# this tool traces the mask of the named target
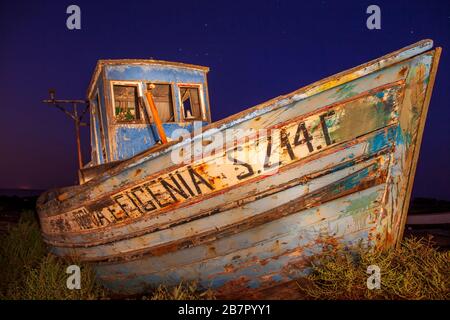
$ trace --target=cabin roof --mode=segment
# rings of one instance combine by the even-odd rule
[[[210,71],[209,67],[178,62],[174,62],[161,60],[147,59],[102,59],[98,60],[89,84],[87,92],[87,96],[88,100],[91,95],[98,77],[99,77],[101,71],[105,65],[157,65],[173,67],[198,70],[206,73]]]

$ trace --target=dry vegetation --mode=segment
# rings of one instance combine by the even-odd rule
[[[310,299],[450,299],[449,286],[450,276],[449,267],[450,253],[437,251],[427,240],[406,239],[399,249],[376,253],[361,248],[352,253],[340,250],[338,255],[327,252],[311,261],[312,271],[309,277],[299,280],[299,290]],[[47,253],[41,237],[38,224],[32,211],[23,214],[18,225],[0,237],[0,299],[110,299],[111,295],[95,282],[95,274],[89,266],[80,264],[82,269],[82,290],[70,290],[66,288],[66,267],[74,262],[64,261]],[[161,286],[138,299],[153,300],[169,300],[214,299],[212,291],[200,292],[194,282],[169,288]],[[366,285],[368,265],[378,265],[381,270],[381,290],[368,290]]]
[[[41,237],[39,227],[35,218],[32,212],[27,212],[22,215],[18,225],[12,228],[7,235],[0,237],[0,263],[2,272],[0,274],[0,299],[100,299],[105,297],[105,292],[100,286],[95,283],[94,274],[90,268],[82,265],[81,270],[81,279],[82,285],[80,290],[69,290],[66,286],[66,280],[68,276],[66,273],[67,266],[77,262],[66,262],[51,255],[46,253],[46,249]]]
[[[0,236],[0,300],[26,299],[31,300],[80,300],[105,299],[116,298],[95,282],[95,274],[89,266],[75,261],[66,261],[47,253],[46,248],[41,236],[39,226],[33,212],[29,211],[23,214],[17,226],[10,229],[8,233]],[[199,292],[195,283],[187,283],[171,288],[161,286],[138,299],[163,300],[189,300],[214,299],[214,295],[210,291]],[[76,264],[81,266],[81,290],[69,290],[66,286],[67,276],[66,271],[67,265]]]
[[[215,298],[214,294],[211,290],[203,291],[199,291],[196,283],[189,283],[185,284],[181,282],[178,286],[172,287],[168,287],[160,285],[156,290],[154,290],[150,296],[143,296],[142,299],[159,300],[214,300]]]
[[[315,257],[311,263],[313,272],[307,277],[299,281],[299,288],[309,299],[343,299],[347,300],[366,299],[406,299],[410,300],[435,299],[446,300],[450,299],[450,251],[441,252],[434,247],[430,239],[422,239],[408,238],[403,240],[401,247],[383,252],[373,252],[361,246],[352,252],[343,250],[331,250],[335,253],[325,252],[319,256]],[[369,275],[366,268],[371,265],[375,265],[380,268],[381,278],[381,285],[379,289],[368,290],[367,281]]]

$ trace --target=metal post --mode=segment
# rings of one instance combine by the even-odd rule
[[[44,103],[51,105],[55,107],[63,112],[73,120],[75,125],[76,141],[77,150],[78,164],[80,171],[83,167],[83,163],[81,147],[80,126],[88,124],[82,122],[82,118],[86,113],[89,108],[89,102],[85,100],[60,100],[55,99],[55,89],[49,90],[50,96],[50,100],[43,100]],[[84,104],[87,106],[81,114],[78,113],[78,104]],[[73,108],[73,112],[69,112],[64,106],[65,104],[69,105],[72,104]]]

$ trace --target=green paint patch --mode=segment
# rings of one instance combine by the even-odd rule
[[[379,195],[376,191],[366,195],[362,196],[351,201],[351,202],[347,207],[339,216],[339,218],[350,216],[369,210],[373,205],[377,199]]]
[[[312,134],[317,130],[322,130],[321,126],[320,119],[317,119],[313,120],[311,124],[309,129],[309,133]],[[331,125],[327,124],[328,127],[331,127],[329,126]]]
[[[353,137],[358,137],[371,131],[385,127],[389,124],[395,111],[396,101],[400,87],[392,87],[376,94],[365,96],[340,106],[333,117],[329,117],[330,121],[334,121],[339,125],[330,126],[329,132],[332,139],[336,141],[343,141]]]

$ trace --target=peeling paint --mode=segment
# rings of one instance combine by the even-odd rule
[[[44,238],[53,253],[65,257],[74,257],[92,263],[101,281],[110,289],[122,293],[139,293],[149,285],[174,285],[182,281],[197,281],[202,288],[212,287],[220,297],[252,297],[264,291],[273,293],[284,285],[281,295],[288,296],[288,288],[293,279],[311,271],[306,266],[309,258],[329,246],[335,250],[350,249],[361,241],[379,249],[395,245],[402,235],[427,110],[441,49],[425,52],[433,45],[429,39],[412,46],[257,106],[208,126],[198,135],[185,135],[181,141],[158,147],[150,126],[143,125],[130,130],[107,123],[111,155],[123,160],[82,185],[48,192],[39,198],[38,207]],[[281,164],[276,174],[267,175],[258,166],[213,162],[228,153],[199,158],[188,166],[171,163],[170,152],[210,139],[230,129],[279,129],[281,142],[273,146],[280,151]],[[158,62],[156,66],[142,66],[143,62],[129,60],[127,64],[115,67],[108,65],[106,76],[98,66],[89,90],[91,96],[96,86],[105,87],[107,79],[134,80],[169,77],[175,81],[203,81],[206,89],[206,70],[200,67]],[[239,142],[241,150],[233,155],[239,157],[253,153],[256,147],[269,146],[269,134],[260,136],[251,136]],[[301,143],[296,144],[296,133],[305,129],[311,136],[310,145],[304,135]],[[105,105],[111,102],[108,90],[103,90]],[[178,124],[165,124],[167,132],[175,129]],[[190,78],[181,78],[188,73]]]

